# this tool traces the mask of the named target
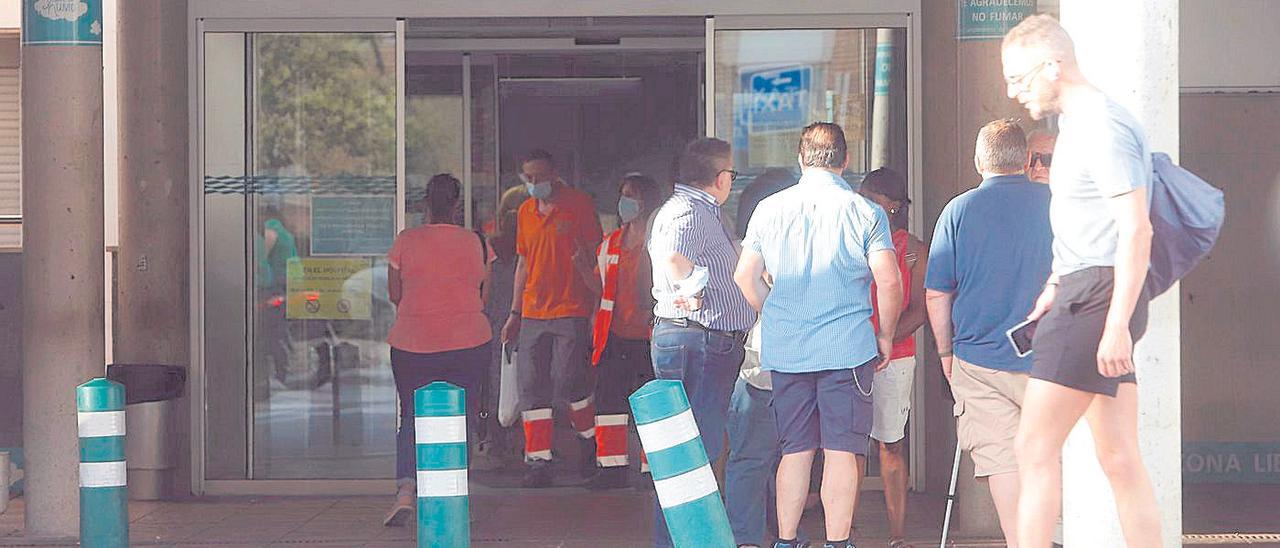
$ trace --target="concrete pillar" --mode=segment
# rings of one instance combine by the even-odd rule
[[[27,536],[73,538],[78,535],[78,443],[75,390],[78,385],[104,372],[103,90],[102,86],[101,7],[99,0],[83,0],[76,5],[88,7],[87,11],[59,9],[62,5],[23,0],[21,82],[24,239],[23,292],[23,440],[26,462],[25,528]]]
[[[120,235],[114,356],[118,363],[146,363],[184,365],[189,364],[188,221],[188,114],[186,2],[167,0],[133,0],[120,3],[118,14],[119,88],[119,225]],[[184,398],[173,407],[176,415],[169,420],[172,461],[180,463],[165,489],[172,496],[189,494],[189,406]]]
[[[1062,0],[1062,22],[1073,37],[1081,66],[1088,79],[1130,110],[1142,124],[1153,151],[1164,151],[1177,160],[1179,147],[1178,0],[1147,0],[1143,2],[1112,2],[1104,0]],[[1140,403],[1139,432],[1143,456],[1152,478],[1163,517],[1164,546],[1181,546],[1181,500],[1180,335],[1179,290],[1177,286],[1151,304],[1148,331],[1137,347],[1136,360]],[[1091,434],[1083,421],[1075,428],[1064,450],[1064,517],[1066,546],[1123,546],[1123,542],[1109,485],[1096,462]]]

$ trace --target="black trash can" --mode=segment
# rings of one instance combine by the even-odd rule
[[[128,488],[131,498],[142,500],[155,500],[163,498],[170,490],[171,472],[176,460],[170,449],[169,431],[174,414],[174,401],[183,394],[186,378],[186,368],[172,365],[148,364],[110,364],[107,369],[107,378],[124,385],[126,398],[126,459]]]

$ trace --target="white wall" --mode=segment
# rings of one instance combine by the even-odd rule
[[[1276,62],[1276,52],[1280,50],[1280,0],[1182,0],[1180,4],[1180,77],[1183,90],[1206,89],[1264,89],[1280,91],[1280,62]]]

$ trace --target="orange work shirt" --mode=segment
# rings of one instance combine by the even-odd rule
[[[611,326],[612,333],[623,338],[633,340],[650,340],[650,335],[653,307],[651,296],[652,277],[641,272],[647,251],[643,243],[631,248],[622,245],[618,266],[618,275],[615,304]]]
[[[518,212],[517,252],[526,262],[528,274],[522,300],[522,315],[527,318],[543,320],[562,318],[590,318],[595,311],[595,298],[574,266],[572,257],[580,250],[592,257],[604,236],[590,195],[559,182],[556,189],[554,208],[547,216],[539,211],[537,200],[530,198],[523,203]]]

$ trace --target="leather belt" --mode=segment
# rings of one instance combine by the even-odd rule
[[[655,318],[658,324],[664,323],[678,327],[685,328],[692,328],[701,330],[713,334],[727,337],[743,343],[745,343],[750,332],[746,330],[741,330],[729,331],[712,329],[694,320],[685,318]]]

